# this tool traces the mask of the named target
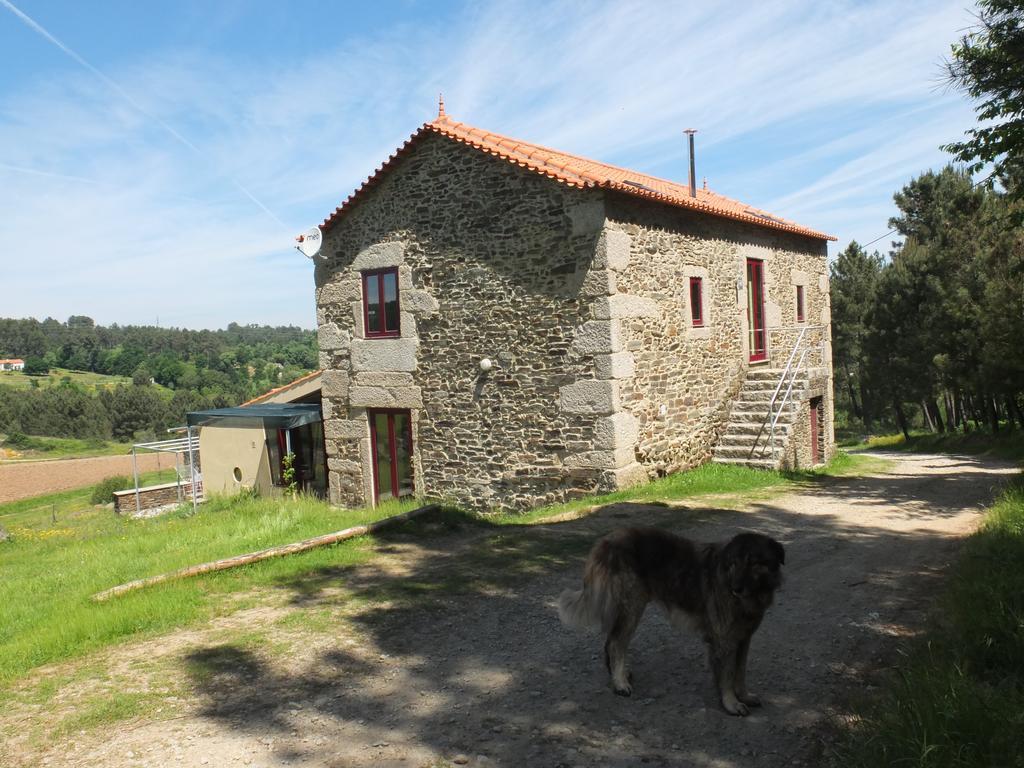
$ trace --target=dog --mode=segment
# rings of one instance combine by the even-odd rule
[[[562,623],[572,627],[600,626],[606,635],[605,660],[615,694],[631,696],[633,689],[626,659],[628,646],[647,606],[652,601],[664,608],[674,626],[686,625],[697,631],[708,645],[711,666],[723,708],[732,715],[745,716],[762,702],[746,688],[746,668],[750,642],[782,582],[781,566],[786,562],[784,546],[770,537],[755,533],[741,533],[724,543],[700,544],[661,529],[633,527],[615,530],[595,543],[585,563],[583,590],[563,592],[557,606]]]

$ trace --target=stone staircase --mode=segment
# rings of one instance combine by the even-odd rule
[[[770,439],[771,420],[769,410],[772,397],[783,373],[782,369],[757,368],[750,370],[733,406],[727,426],[714,449],[713,459],[716,463],[737,464],[764,469],[776,469],[780,468],[800,407],[805,399],[808,388],[807,372],[797,373],[788,401],[781,411],[774,430],[774,448]],[[785,385],[778,395],[778,402],[782,401],[786,389]]]

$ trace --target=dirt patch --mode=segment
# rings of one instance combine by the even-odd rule
[[[19,462],[0,464],[0,503],[92,485],[112,476],[133,476],[131,455],[76,459]],[[175,467],[173,455],[143,454],[138,456],[139,473]]]
[[[896,641],[919,630],[942,575],[1012,466],[977,458],[894,455],[892,469],[870,477],[828,478],[795,493],[756,502],[742,509],[719,509],[707,498],[686,506],[615,503],[588,517],[522,529],[470,524],[397,532],[381,542],[379,555],[367,565],[342,571],[327,569],[271,587],[258,610],[243,614],[248,640],[237,636],[239,614],[195,630],[104,652],[103,665],[110,670],[132,657],[172,671],[181,690],[168,711],[73,735],[58,748],[40,752],[18,737],[10,740],[12,765],[93,766],[303,765],[320,767],[477,765],[524,766],[769,766],[821,764],[831,721],[843,717],[843,703],[891,662]],[[741,529],[759,529],[787,545],[786,584],[752,644],[748,680],[766,704],[747,718],[729,717],[718,706],[700,641],[674,631],[654,609],[647,614],[630,649],[636,694],[628,700],[612,695],[600,655],[601,639],[561,627],[554,608],[558,593],[579,583],[583,557],[594,538],[626,522],[660,525],[700,540],[725,539]],[[142,684],[128,664],[126,683]]]

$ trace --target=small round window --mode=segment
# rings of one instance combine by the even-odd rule
[[[242,472],[241,468],[236,466],[233,470],[233,475],[236,482],[242,482]]]

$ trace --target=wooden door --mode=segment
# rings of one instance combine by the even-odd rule
[[[811,460],[812,466],[817,465],[821,463],[820,437],[820,411],[822,403],[822,398],[812,398],[809,403]]]

